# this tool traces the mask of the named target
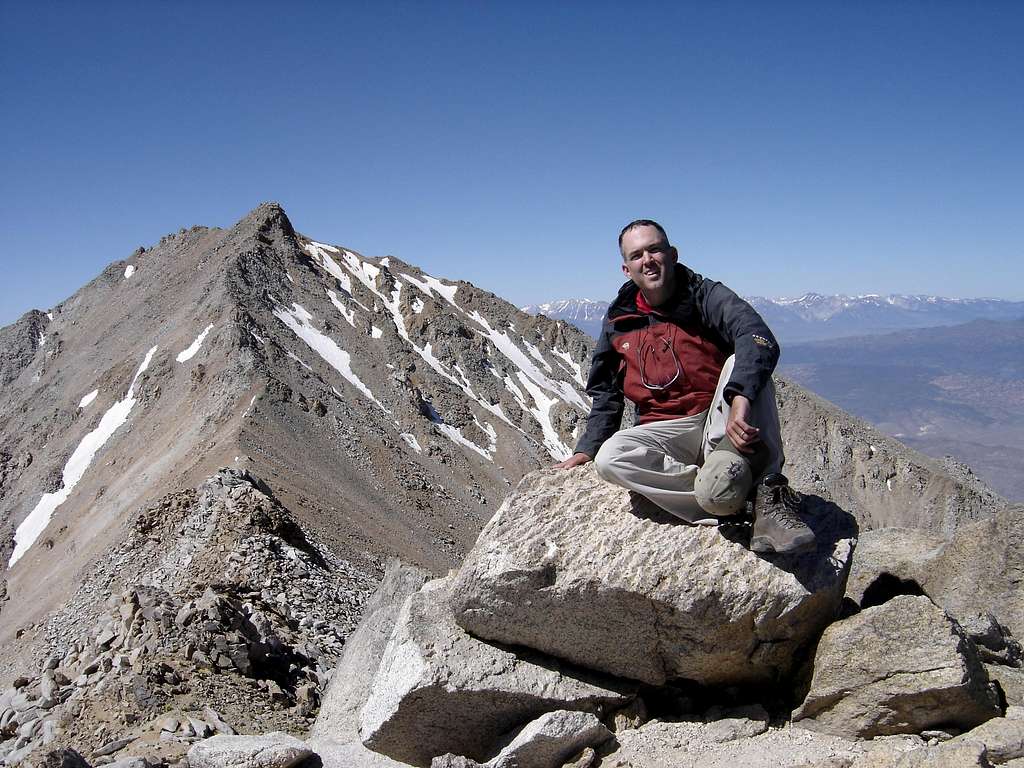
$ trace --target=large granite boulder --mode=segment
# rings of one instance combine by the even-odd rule
[[[990,614],[1019,640],[1024,636],[1024,505],[1014,505],[984,520],[965,524],[948,538],[918,530],[889,528],[864,532],[860,537],[847,588],[847,597],[859,605],[873,605],[884,600],[890,593],[919,591],[927,595],[964,625],[971,625],[977,616]]]
[[[353,633],[346,640],[344,652],[335,670],[318,715],[310,731],[309,744],[316,752],[324,768],[399,768],[405,765],[366,748],[359,739],[358,730],[359,713],[368,697],[384,651],[402,606],[408,597],[420,589],[430,576],[426,571],[393,559],[388,562],[382,582],[366,604],[361,621]]]
[[[901,733],[916,733],[931,727],[972,728],[1001,713],[998,696],[988,679],[974,647],[957,623],[925,596],[902,595],[830,626],[822,636],[816,652],[810,690],[793,718],[805,727],[841,736],[866,738]]]
[[[450,579],[429,582],[405,602],[385,650],[368,699],[360,715],[360,735],[365,746],[399,761],[428,767],[433,757],[451,753],[484,762],[499,751],[503,738],[544,713],[559,710],[585,711],[600,714],[622,707],[635,695],[630,686],[606,683],[565,670],[551,660],[524,652],[502,648],[473,638],[456,625],[450,609]]]
[[[381,584],[366,604],[360,623],[346,641],[343,654],[336,668],[316,719],[310,730],[310,740],[315,746],[320,740],[329,739],[340,744],[358,739],[358,714],[369,696],[372,682],[402,606],[408,597],[420,589],[430,576],[426,571],[393,559],[388,562]]]
[[[1005,717],[991,719],[974,729],[951,740],[949,744],[971,743],[980,744],[985,747],[989,760],[994,764],[1003,764],[1011,761],[1024,759],[1024,709],[1017,707],[1009,707]]]
[[[801,557],[763,557],[750,552],[742,540],[750,535],[739,527],[713,528],[688,526],[645,504],[638,508],[625,490],[601,481],[590,465],[573,471],[543,470],[527,475],[485,527],[453,583],[453,607],[458,624],[476,637],[539,650],[578,665],[655,685],[680,677],[706,684],[763,683],[788,674],[799,649],[816,638],[835,615],[841,600],[852,546],[852,520],[832,505],[824,505],[807,519],[820,538],[817,552]]]
[[[932,564],[922,585],[926,593],[955,616],[968,615],[979,606],[991,613],[1019,639],[1024,638],[1024,505],[1015,505],[979,522],[960,528],[952,537]]]
[[[941,553],[946,544],[948,537],[913,528],[883,528],[875,530],[861,531],[846,586],[846,597],[858,606],[867,607],[880,604],[897,594],[921,593],[920,585],[924,581],[931,564]]]
[[[877,746],[864,755],[848,764],[849,768],[991,768],[992,764],[989,760],[984,746],[976,743],[946,743],[909,749],[900,749],[887,744]]]

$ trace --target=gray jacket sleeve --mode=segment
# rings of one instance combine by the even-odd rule
[[[729,403],[735,394],[741,394],[751,400],[755,399],[770,378],[779,359],[780,351],[778,342],[757,311],[748,303],[724,285],[715,281],[704,279],[696,291],[698,302],[704,323],[716,331],[733,346],[735,361],[731,377],[725,389],[725,398]]]
[[[592,404],[585,431],[574,452],[587,454],[592,460],[603,443],[619,429],[624,409],[624,397],[620,372],[620,360],[617,352],[611,343],[606,319],[593,354],[586,390],[592,400]]]

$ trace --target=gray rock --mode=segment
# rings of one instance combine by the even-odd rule
[[[364,744],[397,760],[426,767],[435,756],[451,753],[485,761],[497,751],[501,736],[546,712],[554,710],[577,710],[601,712],[623,706],[631,698],[632,690],[574,677],[547,659],[543,667],[525,653],[514,653],[471,637],[456,625],[450,611],[450,579],[431,581],[405,601],[385,650],[367,702],[360,714],[360,735]]]
[[[817,648],[810,690],[793,719],[803,726],[837,735],[868,738],[885,734],[911,733],[937,726],[973,727],[1001,713],[995,693],[972,645],[957,624],[927,598],[903,595],[832,625],[824,633]]]
[[[986,670],[990,678],[998,683],[1003,690],[1008,706],[1024,706],[1024,669],[995,664],[985,664]]]
[[[611,751],[607,746],[601,749],[600,768],[728,768],[825,768],[832,757],[842,760],[829,768],[847,768],[854,757],[864,751],[854,742],[838,737],[795,728],[770,728],[755,736],[722,739],[726,735],[713,724],[696,721],[667,722],[655,719],[638,729],[630,730],[617,735],[618,748]]]
[[[597,747],[612,738],[612,733],[591,713],[572,711],[557,711],[544,714],[523,728],[507,746],[494,758],[486,763],[487,768],[547,768],[560,765],[586,747]]]
[[[638,728],[649,719],[647,710],[643,700],[638,697],[629,704],[613,713],[610,723],[611,729],[613,733]]]
[[[876,604],[889,592],[918,588],[962,623],[982,646],[1004,662],[1018,663],[1020,645],[1000,630],[999,624],[1007,627],[1018,640],[1024,636],[1024,506],[1016,505],[1007,508],[982,521],[965,523],[947,539],[918,530],[890,528],[863,532],[859,540],[847,588],[847,597],[859,604]],[[995,619],[982,621],[976,629],[979,615],[987,619],[990,613]]]
[[[444,755],[435,757],[431,763],[430,768],[482,768],[484,764],[479,763],[469,758],[450,753]]]
[[[11,697],[10,706],[15,712],[23,712],[28,710],[34,706],[34,699],[27,693],[22,691]]]
[[[590,768],[594,763],[597,757],[597,753],[592,747],[587,747],[575,756],[569,761],[563,764],[562,768]]]
[[[421,588],[429,576],[426,571],[393,559],[387,564],[382,582],[365,607],[361,621],[354,632],[347,638],[342,656],[336,668],[317,717],[310,730],[310,739],[328,738],[341,743],[358,739],[358,713],[369,697],[370,687],[398,615],[406,598]]]
[[[310,745],[322,762],[322,768],[408,768],[408,764],[396,761],[386,756],[370,750],[358,741],[346,742],[338,742],[332,739],[322,737],[309,741]]]
[[[954,616],[969,616],[981,609],[992,614],[1018,638],[1024,638],[1024,505],[1015,505],[989,518],[961,528],[951,538],[939,556],[934,560],[922,585],[926,593]]]
[[[210,723],[217,733],[224,735],[237,735],[235,729],[222,719],[218,713],[209,707],[204,707],[204,714],[205,720]]]
[[[9,752],[4,759],[5,766],[13,766],[17,765],[27,758],[33,752],[36,747],[34,743],[29,742]]]
[[[989,760],[995,764],[1001,764],[1014,759],[1024,758],[1024,720],[1001,717],[990,720],[971,730],[951,740],[949,744],[974,743],[985,745]]]
[[[923,582],[930,563],[940,554],[948,538],[919,529],[899,528],[883,528],[863,532],[859,536],[846,587],[846,596],[859,606],[877,604],[885,600],[875,596],[888,585],[890,591],[898,588],[911,589]]]
[[[729,711],[711,711],[705,715],[704,721],[706,725],[703,732],[703,738],[710,743],[722,743],[754,737],[764,733],[768,730],[769,714],[759,705],[752,705]]]
[[[138,737],[132,736],[120,738],[107,742],[94,751],[92,755],[95,758],[113,754],[135,740]]]
[[[73,749],[67,748],[48,751],[43,757],[41,764],[41,768],[89,768],[89,765],[83,756]]]
[[[626,491],[601,481],[590,466],[573,471],[543,470],[527,475],[485,527],[453,584],[453,607],[458,624],[476,637],[536,649],[583,666],[659,686],[670,678],[686,678],[706,684],[765,683],[789,672],[798,649],[815,639],[838,611],[852,545],[849,518],[834,508],[808,520],[819,536],[819,551],[804,557],[770,560],[757,556],[720,529],[681,525],[663,513],[635,510]]]
[[[141,756],[128,756],[106,764],[106,768],[149,768],[152,764],[148,758]]]
[[[895,749],[873,749],[867,754],[856,759],[850,764],[850,768],[990,768],[991,764],[987,758],[985,748],[979,744],[946,744],[918,748],[907,751],[902,751]]]
[[[218,735],[196,743],[188,751],[187,757],[190,768],[289,768],[312,755],[313,751],[302,741],[285,733],[275,732],[259,736],[232,736]]]
[[[214,731],[210,724],[205,721],[204,720],[192,717],[188,717],[189,724],[194,734],[200,738],[205,738],[212,735]]]

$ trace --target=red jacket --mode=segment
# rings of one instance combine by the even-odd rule
[[[682,265],[676,265],[676,294],[667,302],[648,315],[637,308],[638,288],[631,281],[623,285],[608,311],[593,356],[587,390],[593,401],[585,432],[575,450],[594,457],[603,442],[620,428],[625,396],[636,404],[637,424],[698,414],[710,406],[725,359],[731,354],[736,355],[733,371],[725,390],[726,400],[739,393],[753,400],[771,376],[780,354],[777,342],[757,311],[723,284],[702,277]]]

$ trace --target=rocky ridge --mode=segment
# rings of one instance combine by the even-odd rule
[[[309,539],[276,500],[248,473],[225,468],[193,493],[177,494],[144,511],[128,525],[123,542],[44,628],[47,653],[37,674],[23,675],[7,693],[5,733],[13,738],[0,748],[16,758],[39,747],[69,745],[101,758],[108,747],[113,753],[132,743],[136,749],[145,746],[151,758],[178,760],[190,742],[216,733],[296,727],[298,723],[311,723],[344,642],[358,618],[372,580],[335,557],[315,539]],[[133,586],[113,592],[123,582]],[[110,744],[129,739],[115,749]]]

